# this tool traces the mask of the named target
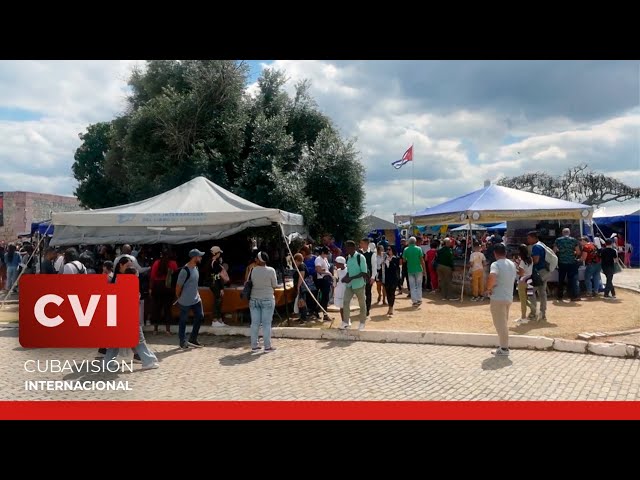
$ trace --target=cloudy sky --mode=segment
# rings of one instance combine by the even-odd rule
[[[366,168],[367,212],[391,220],[393,213],[408,213],[412,210],[411,165],[395,171],[389,163],[400,158],[409,145],[414,144],[415,206],[416,211],[482,187],[483,180],[542,170],[556,174],[571,166],[584,162],[594,169],[615,176],[633,186],[640,187],[640,61],[287,61],[251,61],[252,81],[269,65],[284,69],[290,77],[290,88],[298,79],[310,78],[319,107],[332,117],[345,136],[355,137]],[[127,92],[125,80],[133,65],[142,61],[0,61],[0,191],[23,190],[71,195],[75,186],[71,172],[74,150],[80,145],[78,134],[90,123],[109,119],[122,110]]]

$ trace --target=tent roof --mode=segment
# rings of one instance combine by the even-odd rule
[[[371,215],[363,218],[363,222],[368,230],[395,230],[399,227],[393,223],[375,216]]]
[[[412,214],[413,221],[423,224],[447,224],[464,222],[468,219],[481,223],[488,223],[492,221],[500,221],[522,219],[569,219],[590,218],[592,211],[592,207],[585,205],[509,188],[492,184],[483,188],[433,207]]]
[[[480,225],[472,224],[470,226],[472,231],[473,230],[482,231],[487,230],[487,227],[482,226]],[[452,231],[465,231],[469,229],[469,225],[470,224],[465,224],[451,230]]]
[[[593,215],[593,218],[600,218],[624,216],[635,216],[640,215],[640,202],[636,201],[626,202],[627,203],[603,205],[596,209]]]
[[[224,238],[248,228],[266,226],[276,223],[283,225],[287,233],[304,230],[303,216],[276,209],[265,208],[250,202],[222,188],[204,177],[199,177],[164,193],[142,201],[120,206],[101,209],[70,212],[53,212],[51,221],[55,227],[52,245],[116,243],[126,242],[137,243],[163,243],[178,244]]]
[[[134,226],[157,227],[216,225],[224,225],[243,221],[263,219],[273,222],[291,225],[303,225],[303,217],[276,209],[265,208],[244,199],[222,188],[204,177],[198,177],[173,189],[148,199],[126,205],[94,210],[52,213],[53,225],[94,226]]]

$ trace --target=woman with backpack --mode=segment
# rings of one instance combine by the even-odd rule
[[[150,287],[149,292],[152,304],[152,321],[154,324],[154,335],[158,334],[160,322],[165,323],[165,335],[171,335],[170,327],[171,325],[171,311],[174,298],[174,290],[172,283],[173,273],[178,271],[177,263],[171,259],[170,251],[166,249],[161,252],[161,257],[152,264],[150,275]]]

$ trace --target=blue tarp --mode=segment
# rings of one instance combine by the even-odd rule
[[[633,248],[631,263],[634,267],[640,265],[640,209],[636,209],[637,205],[628,206],[624,205],[616,206],[610,207],[606,207],[594,214],[593,220],[601,229],[614,231],[624,236],[626,226],[626,239],[632,244]],[[604,231],[605,235],[610,232]],[[609,215],[607,216],[599,216],[601,215]]]
[[[46,221],[40,222],[33,222],[31,225],[31,235],[33,235],[37,232],[42,235],[52,236],[54,231],[54,226],[52,225],[50,220]]]
[[[507,223],[505,222],[499,224],[491,226],[486,229],[490,230],[506,230],[507,228]]]

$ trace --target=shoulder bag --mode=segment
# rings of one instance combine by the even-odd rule
[[[252,269],[249,278],[245,284],[242,292],[241,293],[241,298],[246,300],[250,300],[253,285],[252,280],[252,276],[254,269]]]

